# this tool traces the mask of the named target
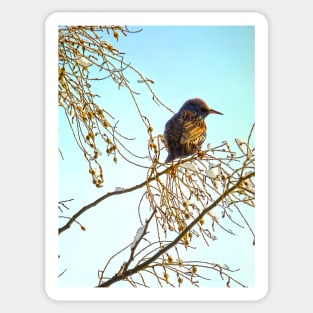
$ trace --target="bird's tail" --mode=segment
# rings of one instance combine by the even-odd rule
[[[176,156],[173,152],[169,152],[167,157],[165,161],[165,163],[167,163],[172,162],[175,158],[176,160]]]

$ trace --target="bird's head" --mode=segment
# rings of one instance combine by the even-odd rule
[[[210,114],[218,114],[223,115],[223,113],[217,111],[209,107],[206,103],[206,102],[199,98],[195,98],[193,99],[187,100],[183,105],[181,109],[182,110],[186,110],[188,111],[195,112],[195,113],[203,118]]]

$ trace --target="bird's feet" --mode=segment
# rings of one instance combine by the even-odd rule
[[[205,156],[206,152],[204,151],[198,150],[198,152],[197,153],[199,158],[201,159]]]

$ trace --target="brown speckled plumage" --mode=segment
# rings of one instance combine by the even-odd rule
[[[198,152],[206,138],[206,132],[207,128],[204,120],[208,114],[223,114],[210,108],[202,99],[194,98],[186,101],[178,112],[166,123],[165,127],[164,136],[166,140],[168,151],[168,155],[165,162],[170,162],[180,157],[185,157]]]

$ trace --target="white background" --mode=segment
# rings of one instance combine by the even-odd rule
[[[311,270],[312,258],[311,239],[312,206],[310,195],[312,171],[311,160],[312,104],[312,24],[310,2],[302,0],[295,2],[276,2],[264,0],[257,4],[247,0],[230,1],[222,0],[213,4],[206,1],[180,1],[179,5],[161,0],[152,3],[145,1],[123,1],[102,2],[91,0],[85,2],[56,0],[51,4],[29,0],[28,2],[7,2],[1,11],[1,127],[1,213],[1,305],[2,311],[13,312],[42,309],[46,312],[114,312],[118,311],[137,312],[157,311],[168,312],[172,311],[209,310],[216,312],[262,312],[274,309],[292,311],[311,306],[310,302],[312,277]],[[264,14],[269,21],[270,37],[270,105],[269,109],[270,191],[270,260],[269,293],[263,300],[256,302],[189,302],[185,303],[167,302],[123,302],[54,302],[45,295],[44,288],[44,82],[44,23],[47,16],[55,11],[82,11],[255,11]]]

